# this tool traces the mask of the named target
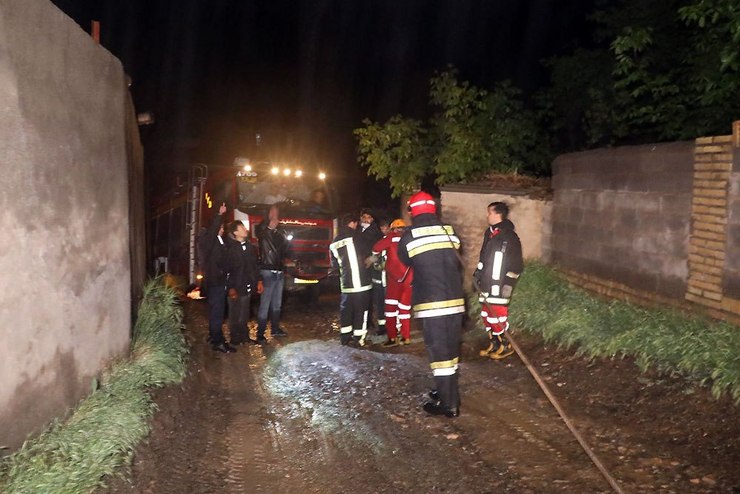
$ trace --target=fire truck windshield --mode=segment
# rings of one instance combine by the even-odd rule
[[[313,205],[318,209],[328,209],[326,188],[322,180],[304,175],[298,176],[276,176],[272,174],[259,176],[255,173],[237,176],[239,203],[243,205],[267,205],[287,202],[308,205]]]

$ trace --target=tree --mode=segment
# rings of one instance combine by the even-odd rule
[[[388,177],[394,197],[411,190],[427,175],[433,175],[438,185],[474,179],[490,171],[509,172],[545,172],[549,163],[549,147],[531,112],[527,111],[520,99],[520,92],[508,83],[501,83],[490,92],[476,87],[465,81],[460,82],[453,68],[432,78],[430,82],[430,104],[438,111],[426,123],[396,115],[383,124],[363,120],[364,126],[353,131],[358,140],[359,163],[368,167],[369,173],[380,179]]]

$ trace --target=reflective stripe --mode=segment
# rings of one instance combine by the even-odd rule
[[[488,313],[487,312],[482,310],[481,313],[481,317],[485,317],[484,318],[488,316]]]
[[[500,335],[502,334],[509,329],[509,323],[507,322],[502,330],[497,331],[493,331],[493,329],[491,329],[491,333],[494,335]]]
[[[517,279],[521,275],[510,271],[506,273],[506,276],[510,278]]]
[[[398,305],[399,309],[408,311],[409,310],[411,309],[411,305],[401,304],[400,301]]]
[[[385,325],[386,321],[385,319],[378,319],[378,325]]]
[[[410,203],[409,206],[411,208],[417,207],[425,204],[430,205],[434,205],[436,206],[435,202],[431,200],[421,200],[413,203]]]
[[[399,242],[401,237],[399,236],[395,237],[393,237],[391,238],[391,242],[396,243],[398,243]]]
[[[494,255],[494,263],[492,273],[492,280],[501,280],[501,271],[503,259],[503,252],[497,251]]]
[[[477,267],[478,270],[482,270],[484,266],[482,262],[478,262]]]
[[[410,317],[412,316],[408,313],[404,314],[399,314],[398,317],[399,320],[404,320],[412,318]]]
[[[510,300],[511,299],[507,298],[487,297],[481,302],[485,301],[487,303],[501,305],[508,305],[508,304]]]
[[[431,362],[429,366],[433,369],[436,369],[456,367],[459,362],[459,356],[454,358],[446,361],[439,361]]]
[[[450,376],[456,374],[457,368],[459,367],[455,366],[451,368],[439,369],[434,369],[433,371],[433,375],[436,376]]]
[[[415,311],[422,311],[430,309],[443,308],[457,306],[464,306],[464,299],[460,298],[461,299],[454,299],[442,301],[429,302],[425,303],[417,304],[413,307]]]
[[[432,243],[445,243],[449,245],[452,239],[452,243],[456,243],[455,241],[459,242],[455,236],[451,237],[445,234],[440,235],[429,235],[421,237],[411,241],[407,245],[407,250],[411,251],[415,249],[420,246]]]
[[[372,285],[365,285],[367,286],[362,286],[358,288],[342,288],[341,291],[343,293],[358,293],[370,290],[372,289]]]
[[[392,299],[385,298],[385,304],[390,305],[397,305],[399,304],[398,300]]]
[[[385,312],[384,314],[386,318],[393,318],[398,316],[400,312],[396,311],[394,312]]]
[[[454,231],[450,225],[431,225],[433,226],[420,227],[412,228],[412,237],[417,238],[424,236],[435,235],[442,235],[446,237],[449,235],[454,235]]]
[[[492,288],[492,295],[497,296],[501,295],[500,294],[500,288],[498,285],[494,285]]]
[[[365,329],[356,329],[353,331],[353,335],[361,337],[367,334],[367,330]]]
[[[353,329],[352,326],[344,326],[340,328],[340,332],[344,334],[352,332]]]
[[[450,249],[454,246],[448,241],[443,242],[439,242],[432,244],[424,245],[408,251],[409,257],[412,258],[417,255],[430,251],[444,249]]]
[[[422,311],[415,311],[414,315],[417,318],[436,317],[450,315],[465,312],[465,306],[460,306],[456,307],[437,309],[433,309]]]

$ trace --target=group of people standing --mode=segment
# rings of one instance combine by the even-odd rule
[[[224,217],[226,205],[222,204],[209,227],[200,237],[198,242],[199,262],[204,268],[205,286],[209,309],[209,342],[215,351],[226,353],[236,352],[236,346],[248,343],[265,343],[268,318],[272,337],[287,336],[286,332],[280,328],[284,262],[288,249],[288,240],[280,225],[278,205],[272,205],[264,219],[256,228],[260,255],[249,240],[249,231],[241,221],[237,220],[224,226]],[[261,295],[257,317],[258,323],[256,339],[250,338],[248,326],[253,291]],[[230,341],[226,342],[222,327],[227,304]]]
[[[382,260],[383,267],[380,285],[385,287],[384,312],[377,315],[378,327],[383,320],[388,337],[385,346],[410,342],[410,310],[421,321],[424,339],[434,379],[434,386],[423,408],[429,414],[450,417],[458,417],[460,402],[458,383],[459,349],[465,304],[462,280],[462,263],[459,253],[460,241],[452,227],[442,223],[437,214],[437,204],[432,196],[423,191],[413,195],[408,203],[412,224],[409,228],[402,219],[394,220],[383,237],[375,240],[371,247],[364,236],[369,226],[364,226],[365,220],[350,214],[342,216],[339,233],[330,247],[333,259],[340,271],[342,298],[340,310],[340,342],[344,345],[364,346],[374,285],[372,266]],[[481,304],[481,315],[490,343],[480,354],[496,360],[511,355],[513,351],[505,335],[508,325],[508,307],[514,287],[523,269],[521,243],[508,216],[508,206],[502,202],[493,202],[487,206],[487,226],[473,279]]]

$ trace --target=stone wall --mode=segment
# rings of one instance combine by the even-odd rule
[[[29,435],[40,431],[52,418],[62,416],[91,390],[91,382],[111,358],[127,352],[131,323],[131,299],[128,179],[125,118],[128,90],[121,63],[47,0],[7,0],[0,3],[0,153],[4,173],[0,174],[0,229],[3,233],[0,256],[3,295],[0,299],[0,365],[0,445],[14,449]]]
[[[510,206],[510,217],[522,242],[524,259],[548,259],[550,254],[550,227],[549,218],[552,206],[550,201],[532,199],[524,194],[516,192],[497,192],[489,188],[467,185],[443,186],[441,198],[442,219],[453,226],[461,240],[461,249],[465,267],[465,288],[470,288],[472,281],[472,274],[477,264],[484,231],[487,226],[486,213],[488,204],[495,201],[505,201]]]

